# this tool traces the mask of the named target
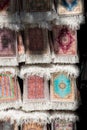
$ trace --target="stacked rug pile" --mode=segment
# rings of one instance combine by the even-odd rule
[[[76,81],[79,75],[79,70],[75,63],[79,63],[78,49],[77,30],[80,29],[80,24],[84,22],[84,11],[83,4],[84,4],[82,0],[21,0],[0,0],[0,130],[19,130],[19,128],[22,130],[55,130],[60,129],[69,130],[76,129],[76,121],[79,119],[75,112],[79,106],[80,100],[80,96]],[[22,79],[21,85],[18,79]]]

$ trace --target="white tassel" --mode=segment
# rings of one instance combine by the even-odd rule
[[[19,72],[18,68],[16,67],[7,67],[3,66],[5,67],[0,67],[0,73],[5,72],[11,72],[11,76],[15,76],[16,75],[17,76]]]
[[[39,54],[33,55],[35,54],[31,55],[32,54],[28,55],[26,53],[26,59],[25,64],[32,64],[45,63],[51,63],[51,57],[50,53],[46,54],[42,54],[38,55]]]
[[[17,57],[7,58],[2,57],[2,59],[0,56],[0,66],[18,66],[18,62]]]
[[[41,28],[45,29],[52,30],[52,26],[50,22],[43,21],[41,22],[36,23],[32,24],[29,24],[29,27],[32,28],[38,27]]]
[[[68,74],[66,75],[72,76],[76,77],[75,78],[79,76],[79,70],[77,66],[73,65],[53,65],[50,69],[50,73],[60,72],[64,72]]]
[[[50,117],[50,121],[61,120],[69,121],[74,123],[75,122],[80,118],[74,113],[68,112],[60,112],[54,111],[56,112],[52,112]]]
[[[17,13],[13,14],[9,14],[3,15],[0,13],[0,28],[5,28],[3,27],[8,28],[9,28],[9,29],[17,31],[21,28],[22,28],[22,27],[20,23],[20,19]]]
[[[78,55],[73,56],[75,55],[66,55],[68,56],[64,55],[57,55],[53,53],[52,55],[52,59],[53,63],[69,63],[67,64],[71,63],[72,64],[79,63],[79,59]]]
[[[18,57],[18,61],[19,63],[24,62],[25,62],[25,54],[20,55],[22,54],[20,54]]]
[[[19,109],[20,108],[22,103],[21,104],[21,100],[19,100],[17,101],[4,103],[0,103],[0,111],[3,110],[9,109],[12,108]]]
[[[49,78],[48,79],[50,78],[50,74],[52,73],[59,72],[64,72],[68,74],[66,75],[74,76],[75,78],[78,77],[79,73],[79,70],[77,66],[73,65],[55,65],[51,64],[47,66],[45,65],[41,66],[43,67],[39,66],[34,66],[34,64],[31,68],[31,66],[25,66],[21,68],[20,75],[21,79],[22,77],[23,79],[25,74],[30,75],[35,75],[33,74],[37,75],[36,74],[40,76],[47,75],[48,75]]]
[[[50,122],[49,119],[50,116],[49,113],[45,112],[34,112],[26,113],[22,111],[14,110],[10,110],[6,111],[1,111],[0,114],[0,120],[3,121],[7,121],[5,120],[10,119],[11,124],[14,124],[16,120],[17,125],[22,125],[24,123],[36,123],[41,125],[45,125]]]
[[[29,76],[30,75],[35,75],[43,77],[46,76],[46,79],[49,79],[50,78],[50,74],[49,67],[44,66],[40,67],[42,66],[25,66],[21,67],[20,73],[20,77],[23,78],[25,77],[25,74]]]
[[[78,107],[78,101],[68,102],[55,102],[48,101],[44,102],[29,102],[29,104],[25,103],[23,103],[22,108],[22,110],[29,112],[28,111],[42,110],[76,110]]]
[[[73,16],[75,15],[71,16],[64,16],[66,17],[62,16],[57,16],[59,15],[55,14],[56,18],[55,19],[54,24],[59,25],[66,25],[70,27],[72,29],[78,30],[80,28],[80,24],[84,23],[84,16],[82,14],[80,15]]]

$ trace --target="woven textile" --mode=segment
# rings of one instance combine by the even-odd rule
[[[48,86],[45,86],[47,81],[46,82],[44,77],[41,77],[37,75],[31,75],[27,77],[26,78],[24,84],[24,102],[28,103],[26,102],[30,100],[31,103],[31,101],[35,102],[42,101],[46,101],[46,100],[48,96],[47,97],[48,92],[45,91],[47,91],[46,87]]]
[[[0,11],[7,9],[9,5],[10,0],[0,0]]]
[[[39,111],[35,112],[37,111],[29,112],[28,113],[18,109],[19,110],[10,109],[12,110],[4,111],[0,111],[0,121],[7,122],[8,120],[10,124],[15,126],[16,127],[20,125],[21,126],[29,123],[31,126],[31,123],[34,127],[33,123],[34,124],[38,126],[36,127],[40,126],[44,126],[49,123],[49,115],[50,117],[49,112],[44,112],[46,111],[41,112]]]
[[[4,16],[2,15],[8,15],[8,11],[10,14],[17,13],[15,12],[19,10],[19,3],[20,5],[19,0],[15,0],[13,3],[13,0],[0,0],[0,15]]]
[[[28,84],[27,82],[28,86],[28,98],[31,99],[35,99],[44,98],[44,79],[42,77],[36,76],[29,76],[27,80]]]
[[[48,21],[52,21],[54,18],[53,14],[54,10],[54,0],[23,0],[23,11],[21,13],[21,19],[23,23],[28,24],[34,24],[39,25],[39,27],[45,28],[49,28],[49,26]]]
[[[39,66],[35,65],[37,66],[25,66],[21,68],[20,72],[20,76],[23,80],[23,104],[22,109],[27,111],[34,110],[45,110],[50,109],[48,108],[49,104],[47,104],[49,101],[49,89],[48,82],[50,75],[48,68],[45,67],[45,69],[43,66]]]
[[[29,64],[34,63],[50,63],[51,61],[50,49],[49,44],[48,34],[48,30],[46,29],[36,27],[34,28],[27,28],[25,31],[25,39],[26,55],[26,63],[31,63]]]
[[[60,120],[62,121],[55,121],[53,126],[55,130],[63,130],[61,129],[68,130],[73,130],[73,123],[71,122],[67,122],[64,120]]]
[[[17,42],[17,33],[16,32],[11,30],[12,29],[4,28],[2,29],[0,29],[0,65],[3,66],[13,66],[18,65],[18,57]]]
[[[43,1],[39,0],[25,0],[24,3],[25,6],[26,4],[25,8],[26,6],[25,10],[31,12],[40,12],[43,11],[41,12],[46,11],[50,11],[52,6],[52,1],[50,0],[41,0]]]
[[[32,12],[38,12],[45,11],[43,12],[48,11],[52,10],[51,9],[51,7],[52,1],[50,0],[41,0],[43,1],[39,0],[27,0],[26,5],[27,11]]]
[[[43,128],[44,128],[42,125],[38,125],[39,124],[31,123],[31,124],[23,124],[23,126],[22,126],[22,130],[44,130]],[[46,130],[46,129],[45,130]]]
[[[66,26],[54,26],[53,29],[53,48],[54,52],[53,54],[54,62],[65,63],[76,63],[78,62],[77,47],[77,34],[75,30],[73,30]]]
[[[10,121],[1,121],[0,124],[0,130],[18,130],[18,127],[16,123],[11,124]]]
[[[12,78],[9,73],[5,74],[0,74],[0,91],[1,89],[0,94],[0,101],[1,103],[6,102],[18,100],[16,99],[19,97],[17,91],[18,93],[18,87],[17,86],[16,79]]]
[[[9,29],[0,29],[0,57],[12,57],[16,56],[17,46],[16,35],[15,31],[13,31]]]
[[[43,29],[40,29],[40,28],[30,28],[27,33],[28,36],[27,36],[28,43],[27,44],[29,44],[28,47],[30,52],[33,52],[34,53],[36,52],[36,53],[42,53],[46,47],[46,45],[45,45],[46,43],[45,42],[48,42],[46,41],[47,40],[47,36],[44,33],[47,32],[46,30]],[[45,37],[46,36],[46,38]],[[29,39],[28,39],[29,38]],[[45,39],[46,39],[46,40]]]
[[[61,112],[56,111],[52,113],[50,118],[51,120],[51,126],[52,130],[64,130],[62,129],[67,130],[71,130],[76,129],[76,121],[78,120],[78,116],[73,112],[74,113],[70,112],[66,111],[66,112],[63,111]]]
[[[57,9],[59,15],[74,15],[72,14],[76,15],[84,13],[83,12],[83,7],[82,0],[70,0],[72,1],[68,0],[59,0],[58,6]]]
[[[13,0],[0,0],[0,27],[1,29],[6,28],[7,28],[18,31],[20,27],[20,19],[18,14],[20,6],[19,8],[19,6],[20,2],[19,4],[19,0],[15,0],[13,3]]]
[[[74,103],[75,97],[75,89],[74,86],[75,88],[74,84],[75,86],[74,79],[73,78],[67,77],[67,74],[61,73],[57,74],[59,73],[56,73],[52,75],[52,79],[51,94],[51,100],[56,101],[67,101],[65,102],[73,101]]]
[[[21,103],[21,97],[20,90],[17,79],[14,73],[14,76],[10,71],[10,70],[4,71],[3,69],[3,72],[0,68],[0,71],[2,71],[0,74],[0,110],[10,108],[19,108]],[[14,70],[15,69],[12,70],[13,72]]]

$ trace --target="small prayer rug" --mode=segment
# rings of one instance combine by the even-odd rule
[[[75,87],[74,89],[75,85],[75,79],[68,76],[66,75],[68,74],[62,73],[58,73],[54,72],[56,73],[52,74],[52,77],[51,82],[52,80],[51,89],[51,100],[54,101],[58,101],[65,102],[63,101],[68,102],[74,102],[75,98]]]
[[[39,53],[39,54],[43,53],[46,47],[46,45],[48,37],[47,38],[48,34],[47,36],[47,30],[46,29],[36,28],[29,28],[27,31],[26,35],[27,34],[26,38],[27,37],[26,39],[27,43],[26,42],[27,46],[26,49],[29,49],[29,52],[32,53]]]
[[[26,64],[29,63],[50,63],[51,61],[50,49],[49,45],[48,30],[46,29],[36,27],[34,28],[30,28],[26,29],[25,34],[25,39],[26,55]]]
[[[21,103],[21,94],[18,82],[16,77],[14,73],[14,75],[10,72],[10,68],[9,67],[9,71],[5,71],[4,73],[4,69],[2,73],[0,73],[0,110],[11,108],[19,108]]]
[[[24,102],[28,103],[25,101],[29,101],[32,102],[30,101],[36,102],[41,101],[39,102],[43,101],[47,101],[46,100],[48,96],[47,97],[48,91],[47,93],[46,85],[45,87],[47,80],[46,82],[44,77],[42,77],[35,75],[31,75],[27,77],[26,78],[24,84]]]
[[[15,101],[19,99],[19,91],[17,83],[16,78],[11,76],[11,75],[8,71],[7,73],[3,74],[5,73],[1,74],[0,75],[0,103],[8,102],[13,101]]]
[[[77,47],[77,34],[76,30],[73,30],[66,26],[54,26],[53,29],[53,49],[54,53],[53,51],[54,62],[65,63],[76,63],[78,62]]]

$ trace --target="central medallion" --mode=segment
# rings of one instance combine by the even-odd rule
[[[62,84],[61,82],[59,86],[61,89],[65,89],[66,88],[66,84],[62,82]]]

